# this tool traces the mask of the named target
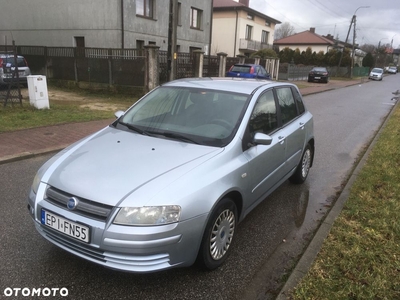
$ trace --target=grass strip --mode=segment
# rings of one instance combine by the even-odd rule
[[[349,198],[345,205],[343,210],[336,220],[313,265],[309,271],[292,293],[291,299],[400,299],[400,150],[400,105],[395,110],[375,145],[351,190]]]

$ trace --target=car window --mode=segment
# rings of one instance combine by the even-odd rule
[[[271,89],[260,96],[256,104],[251,116],[249,124],[249,129],[252,136],[257,132],[260,132],[265,134],[269,134],[273,131],[278,127],[277,113],[276,104],[273,92],[273,90]]]
[[[277,96],[280,109],[281,113],[282,124],[284,125],[292,120],[297,117],[297,110],[296,105],[291,88],[289,87],[285,87],[281,88],[277,88],[276,91]]]
[[[294,87],[292,87],[292,91],[295,99],[296,101],[298,111],[299,115],[303,114],[305,111],[305,109],[303,101],[299,91]]]

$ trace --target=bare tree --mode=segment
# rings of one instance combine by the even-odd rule
[[[276,40],[284,38],[291,35],[295,34],[295,28],[289,22],[285,22],[280,25],[278,25],[279,27],[275,30],[274,35],[274,39]]]

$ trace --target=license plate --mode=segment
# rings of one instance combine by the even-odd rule
[[[321,79],[321,77],[315,77],[315,79]]]
[[[41,223],[44,225],[54,229],[78,240],[88,243],[90,234],[90,228],[64,218],[57,215],[49,212],[42,209],[41,214]]]

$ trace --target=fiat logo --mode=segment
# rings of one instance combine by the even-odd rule
[[[78,203],[79,202],[77,198],[73,197],[72,197],[68,200],[67,204],[67,208],[70,210],[74,210],[77,207]]]

